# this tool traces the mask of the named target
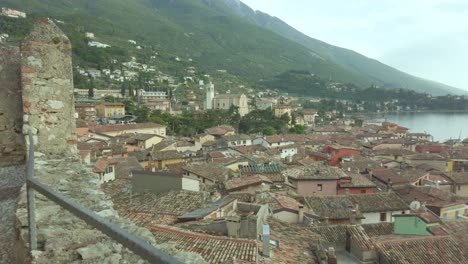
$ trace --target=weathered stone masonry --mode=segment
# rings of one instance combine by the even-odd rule
[[[78,161],[77,154],[74,113],[71,47],[68,39],[52,21],[43,18],[33,29],[21,45],[21,57],[17,49],[0,49],[0,73],[9,73],[0,77],[0,85],[5,82],[8,86],[0,86],[2,115],[0,134],[9,137],[6,141],[0,138],[0,158],[17,155],[16,163],[10,162],[0,166],[0,263],[33,263],[40,264],[83,263],[109,264],[130,263],[142,264],[146,262],[106,236],[87,225],[82,221],[51,201],[36,192],[36,220],[38,236],[38,249],[30,254],[27,241],[28,228],[25,185],[18,199],[19,188],[24,182],[24,165],[10,166],[25,161],[24,137],[31,130],[34,135],[35,157],[35,178],[52,188],[93,211],[131,233],[156,246],[185,263],[206,263],[199,255],[180,251],[170,244],[156,245],[154,237],[149,230],[137,226],[129,220],[120,217],[113,208],[112,201],[101,191],[97,175]],[[5,96],[10,96],[10,100],[5,100]]]
[[[19,49],[15,47],[4,46],[0,46],[0,166],[8,166],[24,162],[25,157],[24,144],[23,138],[21,134],[22,129],[21,98],[20,71],[20,60]]]
[[[32,31],[25,39],[21,45],[21,76],[23,103],[23,132],[26,136],[30,129],[34,136],[34,143],[36,151],[49,155],[56,155],[77,154],[77,142],[75,132],[73,87],[72,54],[70,41],[54,23],[48,19],[43,19],[35,25]]]

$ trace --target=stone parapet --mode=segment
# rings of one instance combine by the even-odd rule
[[[59,28],[50,19],[41,19],[33,28],[31,32],[24,40],[21,45],[21,73],[23,121],[23,132],[26,136],[30,130],[33,134],[35,149],[47,155],[77,155],[75,128],[72,60],[71,45],[69,40]]]
[[[41,264],[68,263],[145,263],[141,258],[95,229],[56,204],[36,192],[36,220],[38,236],[38,250],[32,253],[31,263]],[[206,263],[198,254],[179,251],[171,244],[157,245],[154,236],[149,230],[137,226],[129,220],[119,217],[118,213],[114,210],[112,201],[101,189],[97,176],[88,168],[76,161],[68,159],[61,160],[36,160],[35,178],[57,191],[115,224],[119,226],[131,234],[135,235],[185,263]],[[17,213],[19,236],[16,248],[27,248],[28,230],[26,187],[22,188]]]

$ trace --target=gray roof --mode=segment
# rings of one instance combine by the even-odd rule
[[[231,197],[227,197],[214,202],[210,205],[208,207],[200,208],[190,212],[188,212],[178,217],[179,220],[197,220],[202,218],[213,212],[226,205],[235,200],[235,198]]]

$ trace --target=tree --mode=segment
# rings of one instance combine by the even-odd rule
[[[88,98],[93,98],[94,96],[94,89],[91,85],[88,89]]]
[[[263,134],[267,136],[274,135],[278,132],[273,128],[274,127],[268,126],[264,128],[262,132],[263,132]]]
[[[92,77],[88,83],[88,96],[89,98],[93,98],[94,96],[94,83]]]

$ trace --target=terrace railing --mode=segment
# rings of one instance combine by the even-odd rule
[[[29,151],[27,165],[27,177],[26,181],[27,187],[27,198],[29,233],[29,240],[30,250],[37,250],[37,232],[35,218],[35,191],[40,193],[63,208],[67,210],[74,215],[129,249],[142,258],[152,263],[171,263],[178,264],[182,262],[156,248],[147,242],[130,234],[116,225],[111,223],[90,210],[80,205],[63,195],[53,190],[36,179],[34,179],[34,150],[32,133],[29,131]]]

